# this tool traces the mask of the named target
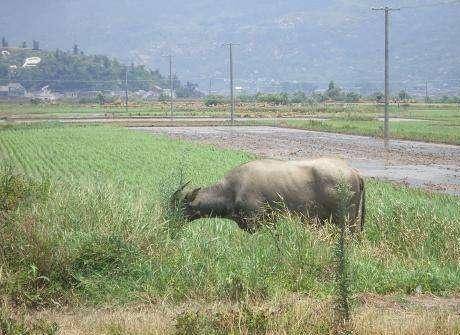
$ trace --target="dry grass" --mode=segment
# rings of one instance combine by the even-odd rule
[[[36,315],[31,315],[30,320],[37,318],[52,320],[59,325],[59,333],[68,335],[99,334],[141,334],[145,335],[168,334],[174,331],[170,315],[159,307],[149,307],[143,306],[137,308],[115,309],[111,308],[101,309],[67,310],[58,312],[56,311],[47,311],[39,313]]]
[[[362,304],[354,314],[352,327],[355,334],[406,334],[410,335],[447,334],[460,334],[460,297],[455,296],[442,298],[428,295],[402,296],[386,296],[368,295],[361,298]]]
[[[224,302],[209,303],[201,302],[189,302],[179,305],[162,304],[146,305],[135,305],[128,307],[115,307],[94,309],[88,308],[79,309],[47,310],[39,312],[30,312],[25,319],[29,324],[43,319],[50,323],[56,323],[59,328],[59,334],[73,335],[94,334],[114,335],[119,334],[144,335],[161,334],[332,334],[336,332],[331,323],[331,302],[298,295],[294,295],[275,301],[267,302],[255,301],[238,303]],[[361,295],[355,309],[350,327],[353,334],[428,334],[460,334],[460,297],[439,298],[427,295],[409,296],[391,296]]]

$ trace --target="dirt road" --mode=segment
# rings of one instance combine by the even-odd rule
[[[108,114],[92,113],[93,114],[67,115],[62,115],[38,114],[34,115],[30,114],[26,115],[12,115],[0,118],[0,123],[11,123],[9,124],[24,123],[51,122],[70,123],[100,123],[109,124],[116,123],[137,124],[141,123],[145,124],[152,123],[169,123],[176,122],[179,124],[185,122],[208,122],[212,125],[218,123],[222,124],[230,122],[228,116],[212,116],[208,115],[194,116],[176,115],[172,118],[158,115],[146,116],[118,116],[120,115],[112,116]],[[235,122],[265,122],[271,124],[275,124],[281,121],[290,120],[306,121],[310,120],[323,121],[331,120],[332,118],[325,116],[300,116],[280,117],[276,118],[272,117],[235,117]],[[424,119],[410,118],[391,117],[390,122],[399,122],[430,121]],[[376,118],[376,120],[383,121],[383,118]]]
[[[218,127],[133,127],[132,129],[153,133],[163,133],[175,138],[187,139],[215,145],[221,147],[245,150],[262,157],[267,157],[287,159],[302,159],[322,156],[339,157],[345,159],[353,166],[357,168],[366,176],[406,183],[413,186],[420,186],[427,189],[460,195],[460,146],[397,140],[390,141],[390,152],[385,151],[382,140],[370,137],[310,131],[293,129],[262,126],[238,126],[232,127],[220,126]]]

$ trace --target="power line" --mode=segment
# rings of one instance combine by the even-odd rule
[[[455,0],[453,1],[441,2],[426,4],[410,6],[403,6],[399,8],[401,9],[414,9],[423,8],[434,7],[443,6],[447,5],[460,4],[460,0]]]

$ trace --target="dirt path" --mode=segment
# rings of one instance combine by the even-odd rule
[[[423,187],[427,189],[460,195],[460,146],[398,140],[391,140],[390,145],[390,152],[385,152],[382,140],[370,137],[330,133],[263,126],[238,126],[232,127],[221,126],[217,127],[133,127],[132,129],[153,133],[165,133],[172,137],[203,142],[221,147],[244,150],[254,153],[259,156],[286,159],[312,158],[322,156],[340,157],[349,161],[351,165],[359,169],[366,176],[406,183],[410,185]]]
[[[110,116],[110,113],[105,114],[101,113],[89,113],[85,114],[56,115],[44,114],[11,115],[0,118],[0,123],[24,123],[45,122],[80,123],[118,123],[122,122],[129,123],[136,123],[141,122],[145,123],[152,122],[186,122],[207,121],[215,123],[218,122],[224,123],[229,121],[228,117],[224,115],[217,116],[205,115],[198,116],[176,115],[172,119],[163,115],[150,115],[140,116],[134,115],[130,116],[118,115]],[[252,121],[265,122],[273,124],[285,120],[291,120],[304,121],[313,120],[320,121],[335,120],[327,115],[319,116],[300,116],[280,117],[276,118],[272,117],[235,117],[235,122],[248,122]],[[430,121],[425,119],[395,117],[391,117],[390,122],[407,122]],[[375,120],[383,121],[383,118],[376,118]]]

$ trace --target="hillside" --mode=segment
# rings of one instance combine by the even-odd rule
[[[74,42],[90,53],[102,53],[119,57],[123,61],[146,64],[164,71],[168,69],[167,59],[162,56],[171,52],[175,55],[175,70],[185,79],[200,82],[202,89],[207,89],[208,79],[212,77],[216,86],[224,86],[223,78],[227,77],[227,50],[221,44],[229,41],[238,42],[235,52],[237,85],[275,85],[280,81],[296,81],[323,83],[333,79],[346,86],[381,85],[383,62],[383,14],[372,12],[369,7],[382,5],[383,1],[356,0],[310,1],[291,0],[287,1],[219,1],[201,0],[186,2],[172,0],[168,2],[137,0],[115,2],[106,0],[96,2],[87,0],[27,2],[23,1],[4,1],[0,15],[1,31],[16,45],[25,40],[39,39],[44,47],[55,48],[71,47]],[[438,86],[456,86],[460,77],[460,43],[456,43],[460,30],[460,5],[405,9],[392,13],[391,40],[391,67],[394,86],[423,84],[427,79]],[[415,6],[434,2],[426,0],[390,1],[393,6]]]
[[[128,84],[130,90],[148,90],[154,85],[165,88],[169,87],[169,79],[162,76],[158,70],[150,70],[146,65],[136,65],[132,63],[127,67],[116,59],[103,55],[86,55],[82,51],[74,52],[66,52],[58,49],[54,51],[35,50],[24,48],[10,48],[4,49],[8,53],[0,55],[0,84],[5,84],[9,82],[19,82],[28,90],[38,90],[48,85],[51,90],[64,91],[120,90],[125,88],[125,74],[128,69]],[[194,96],[199,95],[194,84],[187,82],[184,86],[175,75],[174,80],[175,91],[179,97]],[[24,61],[30,57],[38,57],[42,60],[36,67],[23,67]]]

